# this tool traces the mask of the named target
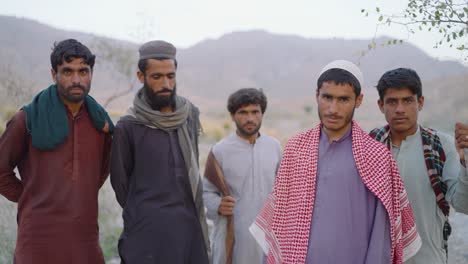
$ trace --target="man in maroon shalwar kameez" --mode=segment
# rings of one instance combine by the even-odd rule
[[[39,93],[30,104],[18,111],[8,123],[5,131],[0,138],[0,193],[10,201],[18,203],[18,233],[14,259],[15,264],[36,264],[105,263],[99,243],[98,218],[98,191],[108,176],[112,123],[103,108],[88,95],[90,87],[95,57],[86,46],[75,40],[69,39],[55,44],[51,56],[53,85]],[[18,168],[19,178],[15,174],[14,168]]]

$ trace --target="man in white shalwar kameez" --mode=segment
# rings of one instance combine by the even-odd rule
[[[261,90],[250,88],[245,88],[237,91],[229,97],[227,107],[237,128],[235,132],[214,145],[207,160],[204,183],[204,201],[207,208],[207,217],[213,221],[213,227],[210,238],[212,249],[213,264],[231,263],[236,264],[249,264],[262,263],[264,256],[263,252],[249,232],[248,228],[260,211],[268,195],[272,190],[276,174],[281,158],[281,148],[278,140],[259,132],[267,103],[267,99]],[[233,232],[228,232],[231,225]],[[232,221],[232,225],[228,222]]]

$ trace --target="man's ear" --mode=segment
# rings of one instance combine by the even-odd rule
[[[363,99],[363,94],[361,93],[358,97],[357,95],[355,108],[359,108],[362,103]]]
[[[137,76],[140,82],[143,83],[145,82],[145,77],[144,73],[139,70],[137,72]]]
[[[55,84],[56,83],[57,83],[56,77],[56,73],[54,69],[52,67],[51,70],[51,76]]]
[[[424,104],[424,96],[421,96],[418,100],[418,109],[420,112],[423,108]]]
[[[377,103],[381,112],[384,113],[384,104],[382,100],[380,99],[378,99]]]

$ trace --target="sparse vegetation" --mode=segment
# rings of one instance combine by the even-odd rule
[[[409,33],[413,34],[424,31],[429,32],[434,32],[440,36],[434,43],[434,47],[437,48],[443,45],[449,45],[449,47],[464,51],[468,51],[468,44],[466,36],[468,33],[468,2],[465,0],[409,0],[407,5],[401,13],[391,14],[387,14],[380,7],[376,7],[375,11],[363,9],[360,11],[367,16],[371,13],[377,14],[377,26],[403,26]],[[386,42],[388,43],[380,43],[384,45],[392,45],[403,42],[401,40],[393,39]],[[373,49],[377,44],[374,40],[368,47]]]

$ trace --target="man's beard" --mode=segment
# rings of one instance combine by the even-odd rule
[[[350,115],[338,116],[343,120],[343,124],[335,129],[330,127],[324,127],[328,130],[335,131],[337,131],[345,127],[350,123],[352,122],[354,115],[356,107],[354,107]],[[318,113],[318,115],[321,122],[321,123],[325,125],[323,121],[323,119],[330,116],[331,115],[326,115],[321,112],[319,108]]]
[[[162,109],[161,108],[170,106],[174,107],[175,105],[176,89],[176,85],[175,85],[173,90],[171,90],[167,88],[165,88],[157,92],[155,92],[148,86],[146,82],[145,82],[143,87],[145,95],[149,104],[153,110],[159,111]],[[165,92],[170,92],[170,95],[161,96],[159,94]]]
[[[80,84],[74,85],[68,87],[64,87],[58,84],[57,83],[57,88],[59,95],[67,101],[73,103],[78,103],[84,100],[85,98],[88,94],[90,90],[90,86],[86,87],[86,86]],[[78,88],[82,90],[82,95],[79,96],[73,95],[70,91],[75,88]]]
[[[255,129],[251,131],[247,131],[242,125],[236,122],[235,121],[236,125],[237,131],[241,134],[245,136],[249,137],[256,134],[259,130],[261,126],[261,122],[259,123]]]

